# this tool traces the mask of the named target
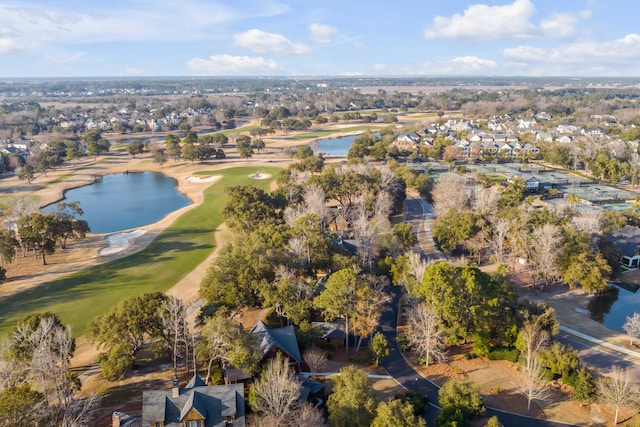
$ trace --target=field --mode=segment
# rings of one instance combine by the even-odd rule
[[[255,166],[234,168],[221,171],[201,172],[200,175],[224,175],[221,180],[204,191],[204,200],[202,204],[186,212],[170,225],[145,249],[131,256],[96,266],[56,280],[41,284],[3,300],[0,315],[0,334],[4,333],[13,325],[27,314],[38,311],[48,311],[58,314],[64,324],[71,324],[75,335],[81,335],[90,321],[116,304],[126,296],[156,291],[164,292],[195,268],[213,251],[215,245],[214,232],[222,221],[217,212],[226,197],[225,187],[249,183],[267,190],[271,180],[250,180],[249,175],[255,172]],[[278,168],[260,167],[262,173],[274,173]]]

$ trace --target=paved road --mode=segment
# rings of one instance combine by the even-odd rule
[[[439,410],[437,395],[438,387],[433,383],[419,375],[407,362],[402,355],[397,344],[397,325],[399,301],[403,291],[398,287],[394,287],[391,292],[393,299],[387,304],[380,323],[380,329],[389,343],[391,349],[390,356],[383,360],[382,365],[385,369],[400,385],[409,390],[416,391],[427,396],[430,403],[430,408],[426,415],[427,426],[435,426],[435,418]],[[419,236],[418,249],[424,253],[424,248],[433,243],[427,221],[431,216],[431,206],[422,200],[414,198],[407,198],[405,205],[406,212],[405,221],[411,224],[414,232]],[[564,427],[568,424],[532,418],[488,408],[487,413],[488,417],[496,415],[505,427],[519,427],[523,426],[540,427]],[[443,255],[436,250],[430,249],[430,258],[442,259]]]
[[[435,426],[435,418],[439,410],[437,397],[438,386],[419,375],[407,362],[402,356],[397,344],[397,324],[399,301],[403,291],[395,286],[392,291],[392,300],[387,304],[386,309],[381,318],[380,329],[390,344],[391,351],[390,356],[382,360],[382,366],[400,385],[409,390],[416,391],[427,396],[430,403],[430,407],[425,417],[428,426]],[[532,418],[487,408],[487,417],[496,415],[505,427],[565,427],[570,424],[561,423],[545,420]]]

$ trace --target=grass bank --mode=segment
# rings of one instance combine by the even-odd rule
[[[49,311],[58,315],[64,324],[71,324],[75,335],[82,335],[88,323],[126,297],[154,291],[165,292],[202,262],[215,248],[214,233],[222,221],[217,211],[227,197],[224,188],[242,184],[251,184],[268,191],[271,180],[254,180],[248,177],[256,171],[255,166],[201,172],[197,175],[223,175],[222,179],[205,190],[203,203],[185,213],[164,230],[147,248],[131,256],[90,268],[38,286],[15,295],[3,301],[0,311],[0,335],[4,333],[29,313]],[[273,167],[260,167],[261,172],[275,174],[278,169]]]
[[[326,129],[320,129],[315,131],[302,133],[289,137],[284,137],[281,139],[290,140],[304,140],[316,138],[326,138],[336,134],[342,134],[354,132],[364,132],[368,130],[374,132],[380,130],[386,126],[366,125],[368,126],[360,125],[361,126],[356,126],[340,128]]]

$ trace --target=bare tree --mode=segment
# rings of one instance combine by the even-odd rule
[[[174,377],[177,377],[177,362],[178,358],[186,356],[186,350],[188,346],[180,346],[189,342],[183,336],[186,330],[186,314],[182,301],[174,296],[171,296],[169,299],[163,302],[160,315],[163,331],[166,341],[171,343],[170,345],[173,361]]]
[[[437,183],[434,187],[432,193],[434,204],[434,212],[438,217],[453,209],[461,210],[469,207],[473,196],[473,192],[466,179],[458,175],[447,173],[440,176]]]
[[[417,284],[421,284],[425,272],[429,265],[429,262],[423,258],[419,252],[409,252],[408,255],[409,275],[410,273]]]
[[[505,253],[505,249],[507,237],[511,229],[511,221],[504,218],[498,218],[494,221],[492,229],[493,233],[491,237],[490,242],[492,248],[497,262],[502,262]]]
[[[419,355],[425,359],[425,365],[429,365],[431,362],[438,363],[445,360],[446,357],[444,349],[444,333],[440,321],[440,317],[434,306],[423,302],[412,306],[408,307],[407,318],[408,329],[407,334],[408,339],[411,345]]]
[[[259,381],[254,382],[255,401],[252,403],[255,411],[270,416],[279,422],[275,425],[281,425],[285,423],[288,418],[297,407],[301,391],[301,382],[297,379],[293,370],[289,368],[288,361],[280,353],[278,356],[269,363],[266,369],[263,373]]]
[[[640,336],[640,313],[634,312],[633,316],[626,316],[626,320],[622,327],[625,331],[631,337],[630,341],[630,345],[633,345],[633,338]]]
[[[303,358],[305,362],[310,369],[312,376],[320,372],[323,372],[326,366],[327,362],[326,356],[324,351],[316,347],[311,347],[303,353]]]
[[[327,425],[323,414],[321,410],[308,403],[305,403],[295,411],[294,417],[292,417],[292,422],[287,426],[296,427],[323,427]]]
[[[327,218],[328,212],[326,204],[326,194],[320,185],[316,184],[310,184],[305,187],[304,198],[305,214],[315,214],[319,216],[322,229],[325,229],[327,225]]]
[[[527,322],[520,331],[516,345],[520,351],[523,358],[523,366],[520,367],[519,376],[519,387],[520,391],[527,399],[528,403],[527,410],[530,410],[532,400],[537,399],[545,399],[548,395],[548,390],[541,378],[544,369],[539,360],[539,353],[549,342],[549,333],[533,322]]]
[[[572,222],[576,229],[580,231],[584,231],[589,233],[590,235],[595,236],[601,235],[603,231],[602,228],[602,224],[604,217],[602,211],[593,211],[588,214],[583,214],[576,216],[572,217]]]
[[[547,282],[550,277],[554,275],[555,269],[555,262],[560,245],[561,237],[559,228],[551,224],[545,224],[534,230],[532,238],[535,251],[532,251],[534,264],[538,277]]]
[[[472,210],[477,214],[484,216],[495,214],[498,208],[499,193],[490,188],[486,188],[480,185],[476,185],[473,190],[473,198],[471,202]]]
[[[611,368],[611,373],[609,377],[602,378],[597,385],[598,394],[603,401],[608,404],[615,405],[615,410],[614,425],[618,424],[619,408],[622,406],[632,406],[637,404],[639,391],[636,380],[632,379],[628,368],[624,369],[614,364]]]

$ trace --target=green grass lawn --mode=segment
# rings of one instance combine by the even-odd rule
[[[486,179],[488,179],[493,182],[502,182],[507,180],[507,178],[506,176],[502,174],[492,173],[488,173],[484,175],[488,178]]]
[[[218,211],[227,196],[224,189],[229,186],[251,184],[268,191],[271,180],[253,180],[248,177],[256,171],[256,167],[238,167],[226,170],[201,172],[197,175],[223,175],[222,179],[204,191],[205,199],[201,205],[185,213],[159,235],[146,249],[131,256],[90,268],[54,281],[48,282],[4,300],[0,304],[0,335],[4,333],[29,313],[48,311],[57,314],[64,324],[71,324],[75,335],[82,335],[89,322],[128,296],[156,291],[165,292],[202,262],[214,250],[214,231],[222,222]],[[278,168],[270,167],[260,167],[260,172],[275,174]]]
[[[338,129],[321,129],[314,131],[301,133],[290,137],[286,137],[283,139],[294,140],[303,140],[317,138],[326,138],[336,134],[344,134],[342,133],[361,131],[363,132],[367,130],[378,131],[385,126],[377,126],[357,126],[349,127]]]

